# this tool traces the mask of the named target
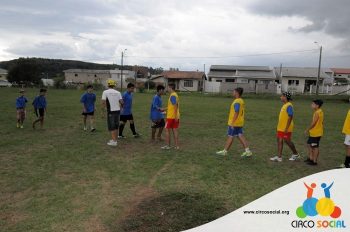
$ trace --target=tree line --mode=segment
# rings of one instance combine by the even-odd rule
[[[64,76],[63,71],[69,69],[90,69],[103,70],[120,69],[122,66],[115,64],[100,64],[88,62],[79,61],[71,60],[53,59],[37,58],[20,58],[12,60],[0,62],[0,68],[8,70],[8,75],[7,79],[11,82],[22,83],[28,83],[39,84],[42,78],[47,78],[51,79]],[[143,68],[147,68],[150,74],[159,74],[164,70],[161,68],[157,68],[137,66]],[[123,66],[123,70],[134,70],[136,66],[127,65]]]

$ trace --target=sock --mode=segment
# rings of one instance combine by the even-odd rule
[[[130,122],[130,128],[133,134],[134,135],[138,134],[136,132],[134,123],[131,124]]]
[[[123,134],[124,127],[125,125],[124,124],[120,124],[119,127],[119,136],[122,136]]]
[[[250,150],[248,146],[246,149],[245,147],[245,152],[250,152]]]
[[[346,167],[350,167],[350,156],[346,156],[344,164]]]

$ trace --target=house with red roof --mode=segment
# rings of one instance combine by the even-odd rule
[[[333,74],[334,79],[334,83],[337,85],[341,85],[350,83],[350,68],[331,68],[332,72],[333,70],[334,76]]]

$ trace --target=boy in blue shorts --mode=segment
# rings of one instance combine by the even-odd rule
[[[32,104],[34,107],[34,111],[38,119],[35,120],[32,125],[33,129],[36,129],[35,124],[36,126],[36,123],[40,122],[40,125],[41,129],[43,128],[45,115],[47,107],[46,97],[45,97],[47,90],[45,89],[40,89],[40,94],[36,97],[35,98]]]
[[[94,116],[95,106],[96,96],[93,92],[93,86],[88,84],[86,93],[82,95],[80,101],[83,105],[83,109],[82,116],[83,114],[84,131],[88,130],[87,129],[87,125],[86,125],[88,117],[90,120],[90,131],[93,132],[97,129],[94,128]]]
[[[17,128],[19,128],[23,129],[23,125],[26,115],[26,104],[28,101],[26,97],[24,95],[25,91],[24,90],[20,90],[20,95],[16,100],[16,104],[17,122]]]
[[[133,93],[135,89],[135,85],[131,83],[130,82],[127,86],[127,91],[125,91],[123,95],[122,94],[124,104],[121,110],[120,119],[119,131],[119,135],[118,138],[125,138],[124,134],[123,136],[123,130],[128,120],[130,124],[130,128],[135,139],[136,138],[140,137],[140,134],[137,133],[135,127],[134,120],[132,112]]]
[[[152,141],[155,141],[156,137],[156,132],[158,128],[157,140],[161,142],[161,138],[162,132],[165,126],[164,114],[164,110],[162,107],[162,99],[161,97],[164,93],[165,87],[161,85],[160,85],[158,86],[157,87],[157,93],[153,98],[151,106],[150,114],[150,118],[152,122],[152,127],[151,125],[152,131],[152,138],[151,136]]]
[[[247,141],[243,134],[244,119],[245,113],[245,104],[242,98],[241,97],[243,93],[243,89],[241,88],[236,88],[233,92],[234,100],[230,106],[230,110],[228,122],[228,129],[227,138],[224,150],[216,152],[217,155],[227,155],[228,151],[233,143],[234,137],[237,137],[243,146],[245,150],[242,154],[241,157],[248,157],[252,156],[252,153],[249,148],[248,145]]]

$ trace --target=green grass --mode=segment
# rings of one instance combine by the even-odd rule
[[[152,98],[152,94],[135,94],[134,113],[137,128],[144,136],[139,139],[131,138],[129,128],[124,129],[127,139],[120,142],[117,148],[108,147],[106,143],[109,139],[105,121],[100,116],[101,111],[97,112],[97,132],[93,134],[82,131],[80,97],[82,91],[72,90],[48,90],[48,115],[44,130],[32,130],[30,124],[34,117],[31,107],[28,107],[28,117],[23,130],[16,129],[14,102],[18,91],[10,88],[0,90],[1,107],[0,158],[0,231],[176,231],[193,227],[212,220],[236,209],[271,191],[303,176],[333,168],[343,162],[344,152],[341,129],[348,107],[345,96],[326,97],[324,106],[325,118],[325,135],[321,142],[321,153],[318,167],[308,167],[302,162],[270,163],[268,158],[276,152],[275,129],[278,115],[281,105],[278,96],[246,96],[246,136],[255,155],[250,159],[240,159],[242,148],[236,140],[228,158],[214,156],[215,151],[222,148],[225,142],[228,108],[232,98],[225,96],[215,96],[195,94],[180,94],[182,111],[180,134],[181,151],[160,151],[161,144],[149,143],[150,123],[148,119],[150,103]],[[298,150],[305,156],[306,152],[304,130],[310,122],[312,115],[310,104],[312,97],[299,96],[295,100],[295,132],[293,137]],[[38,90],[31,89],[26,93],[31,101]],[[289,156],[290,152],[285,148],[284,157]],[[100,109],[100,102],[96,108]]]

